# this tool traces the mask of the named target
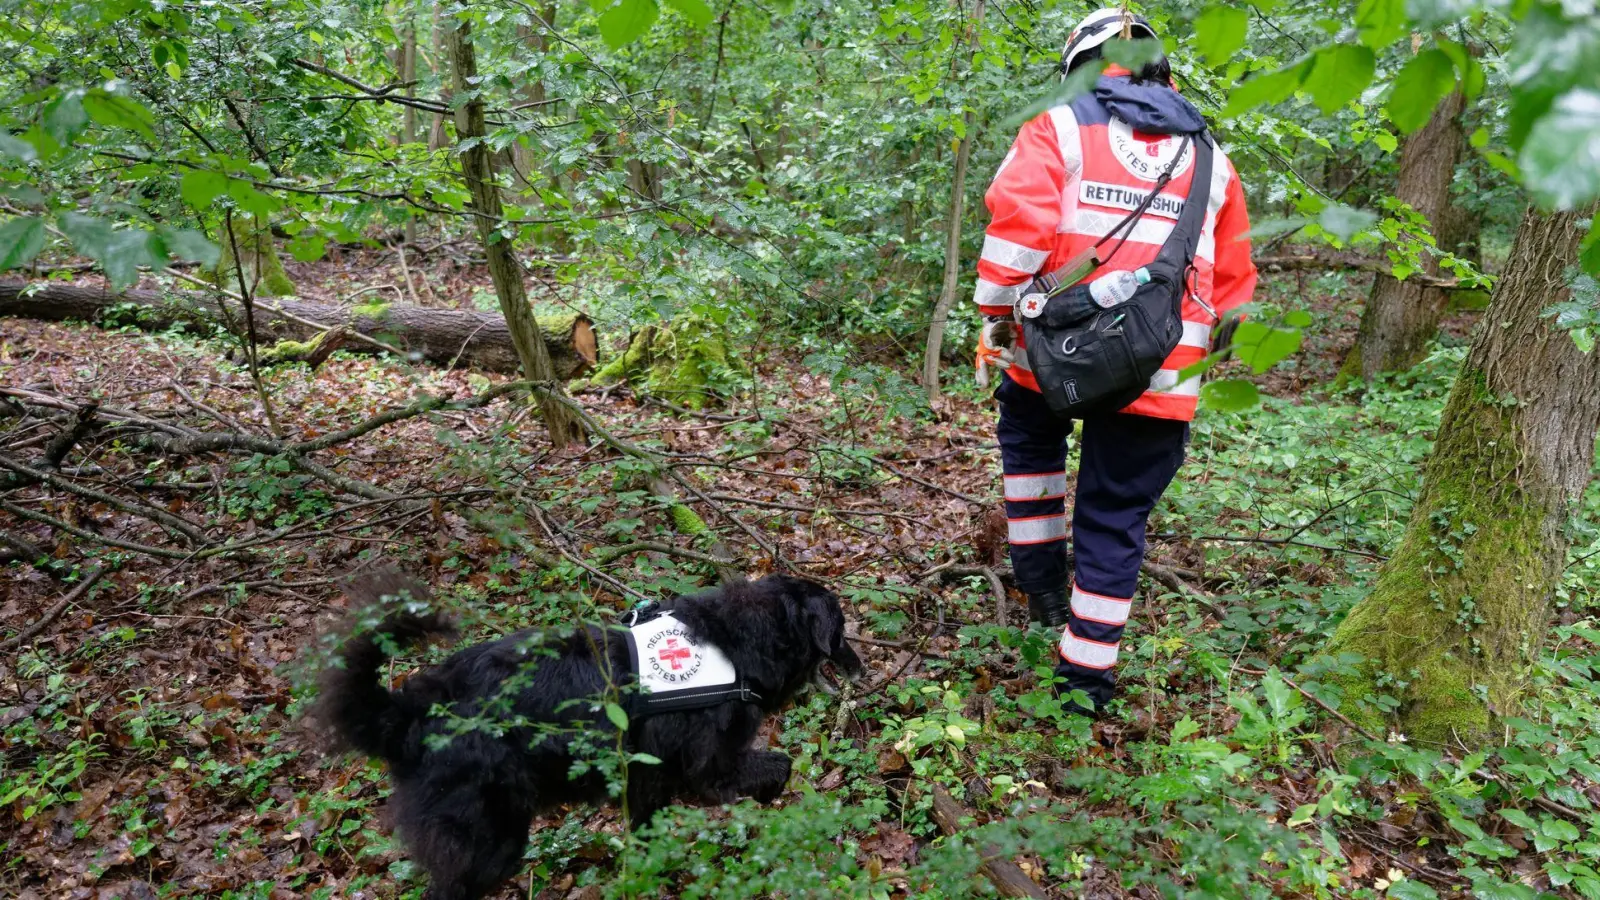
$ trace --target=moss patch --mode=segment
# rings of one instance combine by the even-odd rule
[[[1517,709],[1534,652],[1527,637],[1543,633],[1547,601],[1559,575],[1559,562],[1550,556],[1562,508],[1549,487],[1528,483],[1534,476],[1523,468],[1512,410],[1488,397],[1480,373],[1467,372],[1454,385],[1414,516],[1393,558],[1384,565],[1373,591],[1343,620],[1326,648],[1327,655],[1358,654],[1365,662],[1328,680],[1343,690],[1348,715],[1370,728],[1383,718],[1367,701],[1384,692],[1400,700],[1397,726],[1410,737],[1441,743],[1478,740],[1491,731],[1495,717]]]
[[[635,334],[623,354],[609,362],[595,373],[593,380],[602,384],[623,381],[642,387],[652,394],[693,409],[701,409],[712,396],[711,385],[736,368],[728,352],[725,335],[712,324],[689,318],[676,321],[671,327],[647,326]]]
[[[352,306],[349,311],[352,317],[380,320],[385,316],[390,304],[382,301]]]
[[[283,268],[274,244],[269,223],[265,218],[253,217],[247,221],[236,219],[232,241],[224,229],[218,240],[222,253],[215,268],[206,273],[207,277],[220,287],[237,290],[238,270],[243,269],[245,279],[256,296],[292,296],[296,294],[296,287]],[[237,264],[233,248],[236,242],[243,258],[242,265]]]

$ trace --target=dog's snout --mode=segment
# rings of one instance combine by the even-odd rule
[[[864,663],[847,642],[841,641],[838,647],[830,657],[830,661],[848,678],[852,681],[858,679],[865,669]]]

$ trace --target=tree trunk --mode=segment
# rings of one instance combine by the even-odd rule
[[[500,233],[502,210],[492,154],[482,139],[485,134],[484,104],[480,96],[473,96],[455,110],[458,139],[472,144],[460,153],[463,178],[472,196],[471,206],[501,309],[509,326],[526,379],[554,383],[556,375],[546,345],[540,337],[527,297],[520,264],[513,254],[511,238]],[[447,36],[455,91],[464,94],[476,91],[477,68],[468,20],[460,18]],[[581,435],[579,423],[571,411],[557,401],[541,394],[539,401],[552,444],[560,449]]]
[[[495,313],[399,305],[371,304],[348,309],[287,300],[257,302],[255,311],[258,336],[269,341],[310,341],[320,330],[285,318],[291,316],[332,328],[340,327],[397,345],[433,364],[516,374],[521,363],[504,318]],[[243,322],[242,309],[230,300],[231,317],[222,315],[218,298],[195,291],[158,292],[135,290],[121,292],[49,283],[34,293],[24,294],[25,284],[0,283],[0,316],[16,316],[50,321],[77,320],[93,322],[112,316],[118,324],[131,324],[157,331],[183,322],[225,327]],[[596,361],[596,338],[589,318],[578,314],[539,317],[538,323],[558,378],[572,379],[588,370]],[[341,349],[357,352],[376,352],[371,346],[348,339]],[[130,303],[138,308],[130,313],[127,308]]]
[[[960,285],[961,262],[960,257],[961,233],[964,214],[964,187],[968,161],[975,128],[973,111],[970,104],[964,114],[964,134],[958,145],[954,167],[946,240],[944,276],[941,293],[934,307],[926,344],[923,371],[923,381],[929,406],[934,406],[940,399],[939,371],[944,333],[948,317]],[[977,0],[972,15],[972,47],[968,66],[980,46],[980,33],[986,0]]]
[[[554,27],[557,8],[556,0],[550,0],[537,12],[542,24],[518,25],[517,33],[520,41],[542,59],[547,54],[549,45],[549,29]],[[529,188],[538,188],[539,160],[527,142],[528,138],[524,137],[512,145],[515,175]],[[537,118],[549,112],[544,104],[547,99],[546,85],[542,79],[529,79],[521,92],[521,102],[531,104],[528,114]]]
[[[222,252],[217,265],[210,273],[210,280],[219,285],[237,288],[238,272],[241,267],[251,296],[267,297],[290,296],[296,294],[296,287],[285,271],[277,254],[270,225],[261,217],[253,216],[248,218],[237,217],[234,240],[229,240],[225,234],[218,242]],[[235,265],[234,243],[243,257],[240,267]]]
[[[404,90],[408,98],[416,98],[417,58],[416,12],[410,0],[406,0],[402,5],[404,21],[400,51],[401,56],[399,74],[401,81],[409,84]],[[401,142],[404,146],[416,143],[418,135],[416,109],[409,105],[402,108]],[[409,215],[404,224],[404,239],[407,244],[414,244],[416,240],[416,220]]]
[[[1554,328],[1542,310],[1567,297],[1566,272],[1577,260],[1582,221],[1591,211],[1554,214],[1525,213],[1505,270],[1446,405],[1420,495],[1404,538],[1369,593],[1339,626],[1325,650],[1328,658],[1359,654],[1360,664],[1340,663],[1330,682],[1341,689],[1345,712],[1381,728],[1382,717],[1366,700],[1391,690],[1399,696],[1398,727],[1405,733],[1423,741],[1471,743],[1488,735],[1496,717],[1514,714],[1525,689],[1527,675],[1548,627],[1548,606],[1566,560],[1568,512],[1589,481],[1600,417],[1600,357],[1580,352],[1569,333]]]
[[[1424,358],[1427,345],[1434,337],[1448,300],[1445,292],[1408,279],[1402,282],[1381,273],[1375,280],[1361,319],[1358,335],[1341,368],[1340,378],[1368,380],[1381,373],[1409,369]],[[1427,125],[1407,138],[1401,150],[1401,164],[1395,197],[1407,203],[1429,222],[1439,247],[1447,249],[1459,227],[1449,196],[1456,165],[1465,142],[1460,119],[1465,103],[1462,93],[1456,90],[1434,112]],[[1426,256],[1423,273],[1437,278],[1441,274],[1436,260]]]
[[[433,8],[431,18],[431,40],[433,59],[432,70],[437,73],[447,52],[447,35],[450,25],[442,21],[442,10],[445,5],[444,0],[433,0]],[[436,151],[443,148],[447,142],[446,127],[446,117],[442,114],[434,114],[429,133],[429,151]],[[440,99],[447,106],[451,103],[452,93],[447,83],[440,86]]]

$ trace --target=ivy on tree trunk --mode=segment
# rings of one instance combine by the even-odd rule
[[[1589,212],[1525,213],[1503,275],[1445,408],[1419,499],[1399,548],[1381,570],[1376,585],[1339,626],[1325,649],[1346,713],[1370,726],[1382,726],[1383,716],[1371,700],[1386,693],[1398,699],[1397,725],[1404,734],[1426,741],[1469,744],[1486,736],[1497,718],[1515,713],[1549,624],[1549,606],[1567,557],[1569,508],[1589,482],[1600,415],[1600,356],[1581,352],[1569,333],[1555,327],[1543,310],[1564,298]]]

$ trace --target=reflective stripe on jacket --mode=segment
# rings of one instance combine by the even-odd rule
[[[1053,271],[1100,239],[1144,199],[1183,143],[1179,136],[1144,132],[1112,113],[1091,93],[1049,110],[1024,125],[985,195],[991,218],[983,244],[974,299],[986,315],[1008,315],[1035,274]],[[1123,411],[1188,422],[1196,414],[1199,376],[1179,382],[1178,372],[1207,355],[1211,330],[1221,316],[1250,299],[1258,279],[1247,237],[1248,217],[1237,171],[1218,147],[1205,220],[1196,255],[1192,292],[1183,305],[1184,336],[1144,394]],[[1194,154],[1190,152],[1179,162],[1167,187],[1134,224],[1128,240],[1090,279],[1114,270],[1133,270],[1154,260],[1175,223],[1190,188]],[[1039,390],[1022,351],[1006,375],[1028,389]],[[1101,248],[1108,253],[1119,243],[1115,238]],[[1118,86],[1111,78],[1101,84]]]

